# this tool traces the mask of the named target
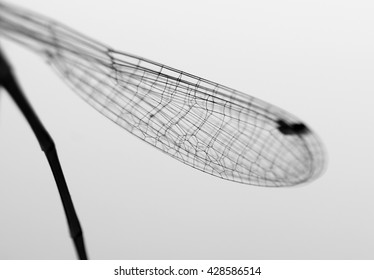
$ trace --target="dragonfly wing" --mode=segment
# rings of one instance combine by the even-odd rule
[[[320,175],[324,166],[324,152],[322,144],[315,133],[295,116],[268,103],[243,93],[170,67],[133,55],[116,51],[48,18],[24,10],[0,3],[0,34],[22,44],[43,55],[68,84],[85,100],[104,115],[131,133],[184,163],[198,169],[221,178],[242,183],[263,186],[289,186],[312,180]]]

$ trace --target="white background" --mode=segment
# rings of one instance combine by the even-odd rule
[[[247,186],[219,179],[182,164],[121,129],[98,113],[73,93],[38,56],[20,46],[0,40],[28,97],[55,140],[68,184],[84,230],[89,256],[94,259],[370,259],[374,258],[374,206],[373,202],[374,118],[373,101],[374,79],[374,5],[372,1],[334,1],[330,0],[306,1],[141,1],[89,0],[39,1],[14,0],[13,3],[49,16],[117,49],[128,51],[243,91],[284,108],[307,122],[321,137],[328,152],[328,169],[321,179],[302,187],[279,189]],[[0,259],[76,259],[56,186],[48,165],[33,134],[24,119],[6,93],[1,90],[0,111]]]

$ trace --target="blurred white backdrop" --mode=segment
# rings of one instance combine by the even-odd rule
[[[27,95],[47,128],[54,138],[74,203],[84,230],[89,257],[95,259],[373,259],[374,255],[374,194],[372,178],[374,155],[373,101],[374,81],[374,3],[370,1],[325,0],[309,1],[196,1],[90,1],[86,0],[44,1],[13,0],[13,3],[44,14],[115,48],[139,55],[243,91],[283,108],[304,120],[319,134],[326,147],[329,159],[327,172],[318,180],[302,187],[279,189],[247,186],[218,179],[180,163],[118,127],[89,106],[67,87],[39,56],[0,37],[2,49],[6,52]],[[72,259],[76,257],[53,176],[35,138],[23,117],[5,92],[0,91],[0,259]]]

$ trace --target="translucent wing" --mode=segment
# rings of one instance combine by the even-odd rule
[[[51,65],[79,95],[96,109],[117,124],[138,137],[184,163],[205,172],[225,179],[248,184],[263,186],[288,186],[312,180],[321,174],[324,164],[324,154],[322,145],[317,136],[304,124],[294,116],[270,104],[248,95],[218,84],[149,60],[130,54],[116,51],[45,17],[4,4],[0,4],[0,34],[24,45],[45,56]]]

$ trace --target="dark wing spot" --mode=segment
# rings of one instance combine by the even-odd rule
[[[305,124],[301,123],[293,123],[289,124],[283,120],[279,120],[277,121],[278,127],[278,129],[282,134],[287,135],[301,135],[305,134],[309,132],[309,130]]]

